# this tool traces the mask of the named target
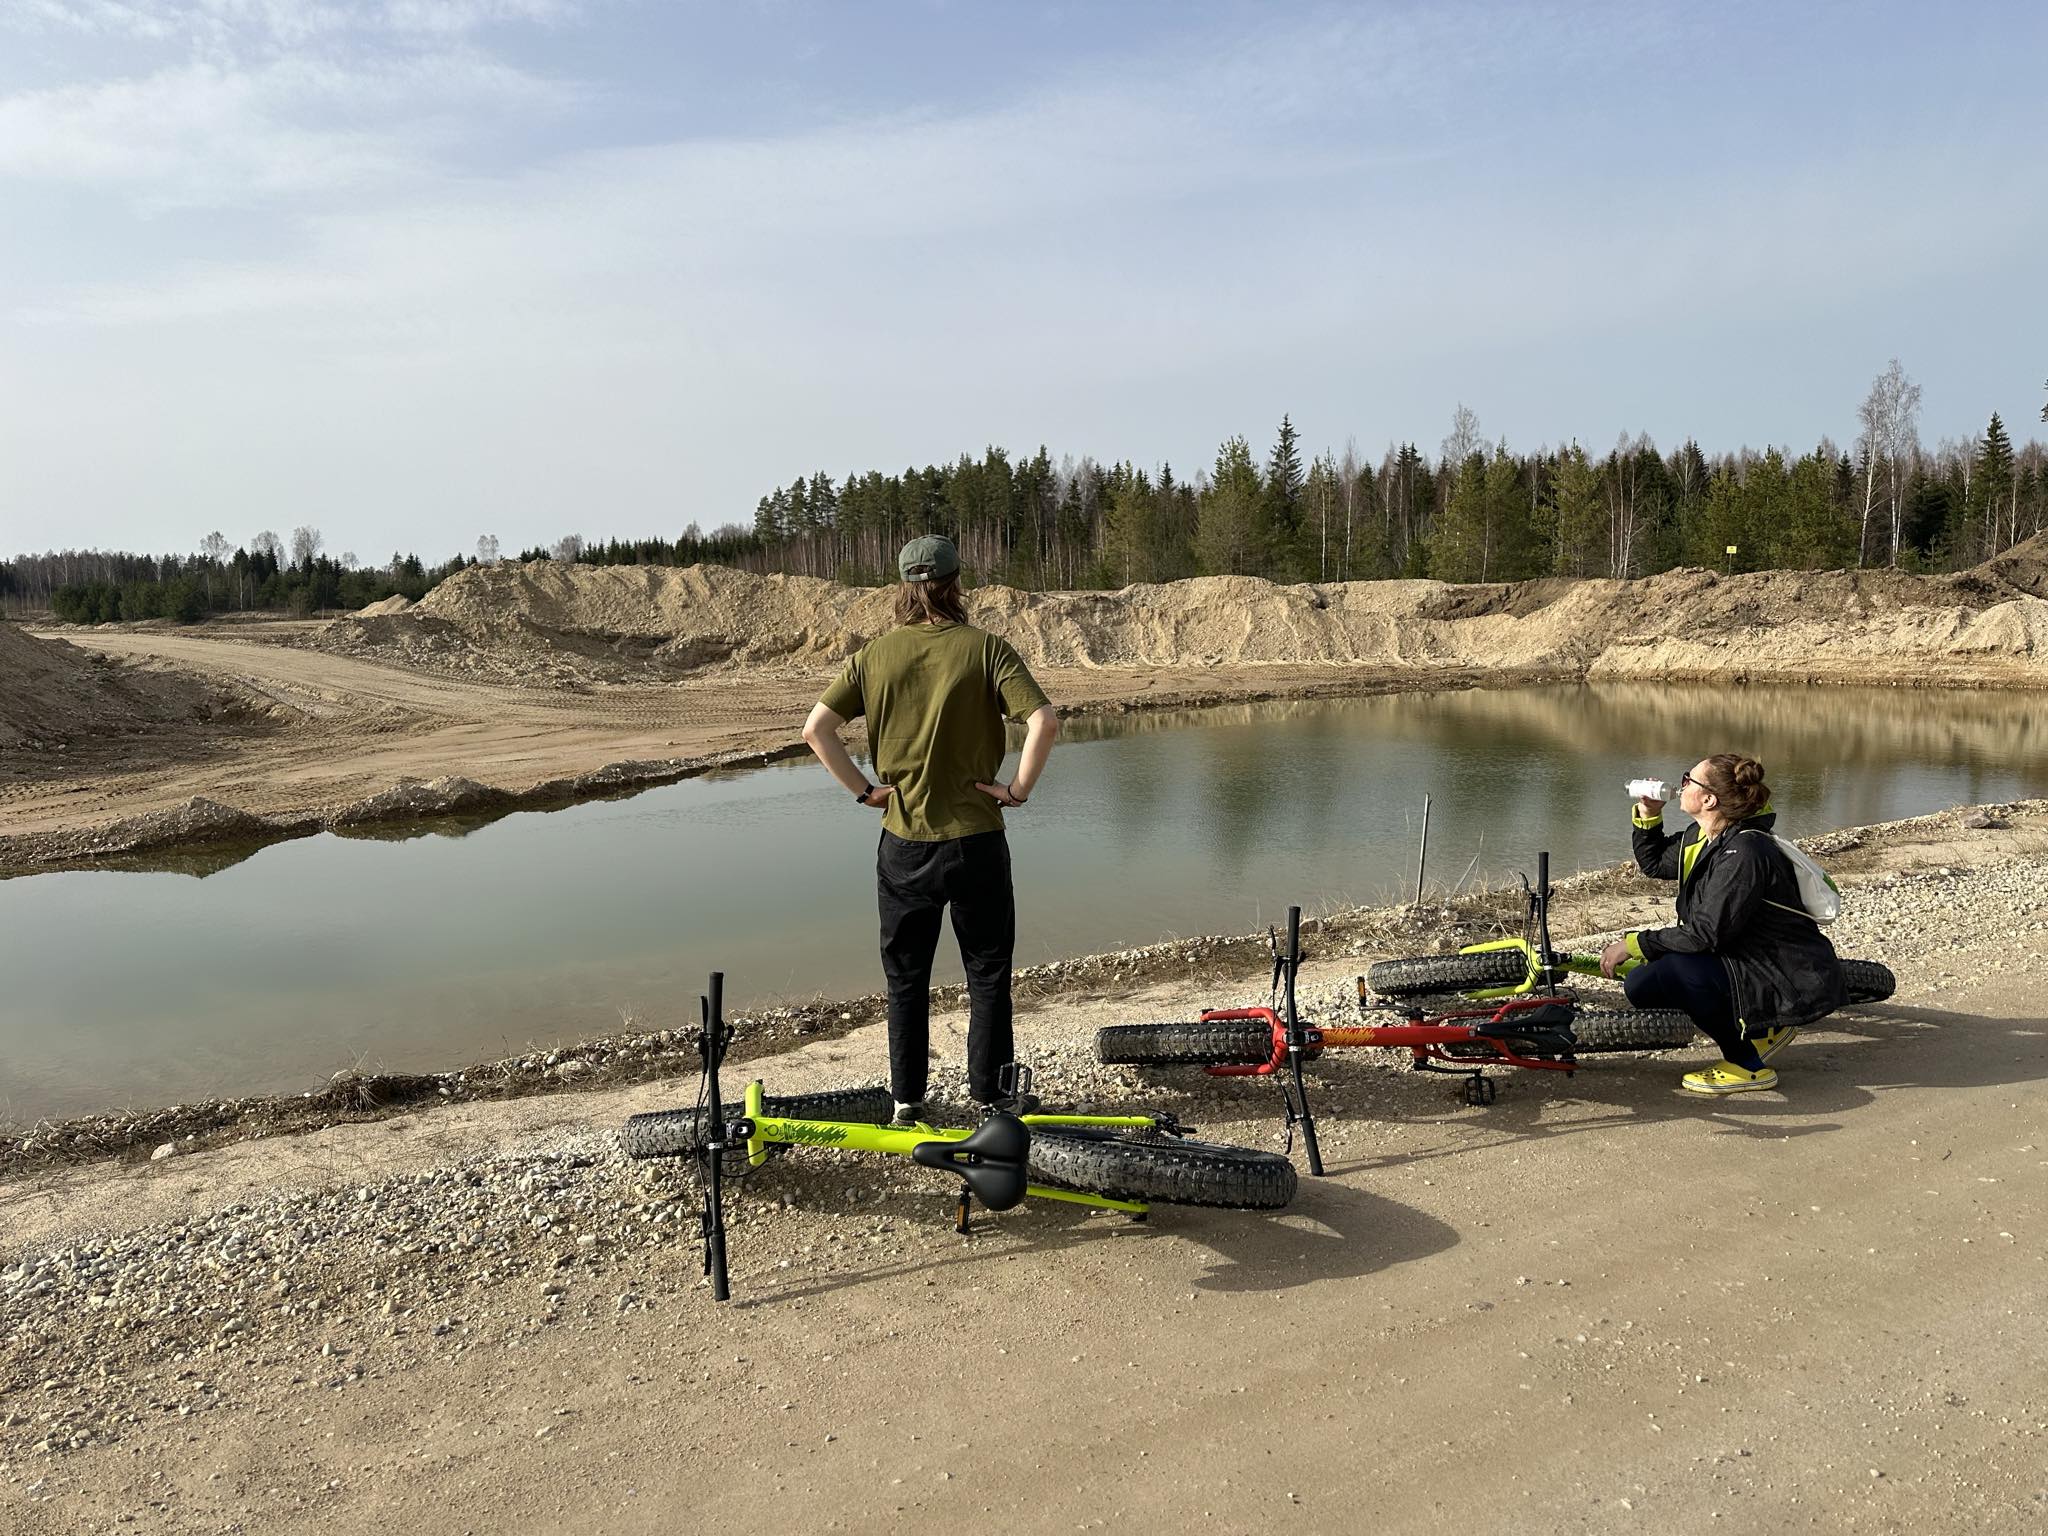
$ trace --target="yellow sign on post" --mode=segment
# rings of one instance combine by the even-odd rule
[[[1738,552],[1738,546],[1731,544],[1725,547],[1725,554],[1732,556]]]

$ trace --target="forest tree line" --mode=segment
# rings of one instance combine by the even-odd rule
[[[0,605],[13,612],[50,612],[61,622],[84,624],[164,618],[189,623],[224,613],[261,612],[306,615],[327,611],[355,609],[397,594],[416,601],[441,580],[475,561],[461,558],[430,568],[414,554],[394,553],[387,566],[366,569],[352,553],[335,558],[321,553],[322,536],[316,528],[298,528],[289,547],[267,530],[232,550],[223,534],[207,534],[198,554],[153,556],[93,550],[52,552],[0,562]]]
[[[1285,417],[1269,450],[1258,456],[1242,436],[1228,439],[1199,477],[1038,454],[1017,462],[998,447],[943,468],[800,478],[760,499],[751,544],[733,561],[753,569],[866,581],[890,580],[894,550],[918,531],[951,533],[972,576],[1028,588],[1112,587],[1208,574],[1252,574],[1283,582],[1429,577],[1454,582],[1512,581],[1542,576],[1640,577],[1686,564],[1725,570],[1891,566],[1917,571],[1966,568],[2048,528],[2048,450],[2037,441],[2018,448],[1995,413],[1978,440],[1872,451],[1822,442],[1800,454],[1776,447],[1708,457],[1693,440],[1666,454],[1640,434],[1593,455],[1578,444],[1523,455],[1481,437],[1476,419],[1462,409],[1434,459],[1411,443],[1389,447],[1376,464],[1328,451],[1304,463],[1298,433]],[[584,553],[603,562],[635,556],[605,547]]]
[[[1263,454],[1233,435],[1197,475],[1037,453],[1017,458],[997,446],[942,466],[799,477],[759,498],[752,522],[688,528],[677,538],[589,541],[576,534],[511,558],[644,565],[713,564],[870,584],[894,580],[894,552],[911,536],[936,530],[956,539],[971,581],[1041,589],[1109,588],[1209,574],[1248,574],[1285,582],[1427,577],[1456,582],[1514,581],[1539,576],[1640,577],[1686,564],[1735,571],[1887,566],[1919,571],[1967,568],[2048,528],[2048,449],[2036,440],[2019,447],[1996,412],[1980,437],[1925,447],[1918,438],[1919,391],[1895,360],[1864,399],[1856,442],[1706,455],[1692,439],[1664,453],[1646,435],[1624,436],[1602,454],[1574,444],[1522,454],[1484,438],[1477,416],[1461,405],[1435,456],[1408,442],[1366,462],[1353,446],[1308,458],[1289,417]],[[396,552],[383,568],[323,556],[319,530],[300,527],[288,546],[267,530],[240,548],[210,533],[196,555],[161,556],[69,551],[0,562],[0,605],[84,623],[255,610],[305,613],[357,608],[398,593],[415,600],[457,570],[501,559],[495,535],[437,568]]]

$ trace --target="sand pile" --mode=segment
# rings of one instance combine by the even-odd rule
[[[1007,637],[1032,664],[1047,667],[1330,665],[1391,670],[1458,668],[1601,676],[1905,674],[1962,660],[2020,682],[2048,683],[2048,539],[2037,539],[1973,571],[1925,578],[1889,571],[1768,572],[1729,578],[1692,568],[1635,581],[1546,579],[1516,584],[1453,586],[1425,580],[1280,586],[1252,577],[1212,577],[1105,592],[1030,593],[993,585],[969,594],[972,620]],[[598,568],[541,562],[474,568],[450,579],[413,607],[338,621],[312,643],[434,666],[523,677],[643,679],[715,667],[824,666],[890,626],[890,593],[801,577],[753,575],[715,566]]]
[[[161,673],[141,673],[117,666],[60,640],[36,638],[7,621],[0,621],[0,750],[56,751],[99,736],[136,732],[205,712],[210,695],[199,683]]]
[[[106,740],[200,727],[209,732],[242,729],[287,718],[290,712],[269,699],[167,667],[121,662],[78,648],[61,639],[38,637],[0,620],[0,754],[0,768],[23,773],[62,765],[61,753],[74,753]]]
[[[372,617],[403,613],[413,607],[412,600],[402,594],[395,594],[387,598],[367,605],[357,611],[359,616]]]

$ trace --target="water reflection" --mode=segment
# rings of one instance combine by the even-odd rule
[[[863,992],[878,986],[872,865],[877,830],[812,763],[718,774],[560,811],[445,820],[153,861],[156,872],[50,874],[0,883],[0,970],[9,980],[0,1026],[0,1113],[21,1117],[234,1093],[297,1089],[346,1064],[423,1070],[618,1028],[622,1013],[647,1026],[683,1021],[705,971],[727,969],[736,999]],[[1766,763],[1787,831],[1796,834],[2048,790],[2048,746],[2032,700],[2005,694],[1607,686],[1270,703],[1072,721],[1039,796],[1011,820],[1023,963],[1192,932],[1247,931],[1288,906],[1393,899],[1411,890],[1420,807],[1432,795],[1431,884],[1506,876],[1549,848],[1559,873],[1627,856],[1625,780],[1645,772],[1667,777],[1716,749],[1750,750]]]

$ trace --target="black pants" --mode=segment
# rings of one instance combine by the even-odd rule
[[[1725,967],[1717,955],[1669,953],[1634,968],[1624,979],[1624,991],[1632,1006],[1647,1009],[1678,1009],[1690,1015],[1697,1028],[1720,1047],[1726,1061],[1754,1072],[1763,1064],[1753,1044],[1743,1037]]]
[[[974,1099],[987,1104],[999,1095],[999,1070],[1013,1059],[1011,982],[1015,919],[1010,856],[1004,831],[996,830],[951,840],[917,843],[883,831],[876,856],[881,953],[887,984],[892,1094],[901,1103],[923,1100],[928,1086],[930,972],[939,937],[942,909],[950,905],[952,924],[960,948],[970,1003],[968,1046],[969,1090]]]

